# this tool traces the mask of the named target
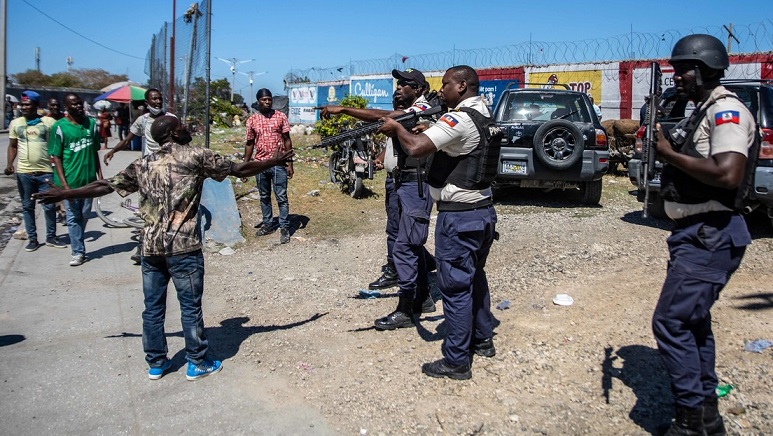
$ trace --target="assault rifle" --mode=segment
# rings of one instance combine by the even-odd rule
[[[319,143],[312,146],[312,148],[326,148],[376,132],[383,126],[384,121],[375,121],[377,122],[368,123],[356,128],[345,131],[336,135],[325,138]],[[421,112],[408,112],[393,119],[398,122],[409,131],[415,126],[420,118],[430,118],[443,110],[442,106],[436,106]]]
[[[655,137],[658,111],[659,107],[659,98],[661,94],[661,89],[662,75],[660,67],[657,62],[652,62],[651,66],[649,98],[648,106],[646,110],[645,121],[646,128],[644,139],[642,146],[642,156],[644,187],[645,192],[642,216],[648,218],[648,208],[650,191],[649,186],[650,182],[655,176],[656,141]]]

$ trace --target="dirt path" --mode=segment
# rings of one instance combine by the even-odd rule
[[[421,373],[420,364],[439,358],[444,329],[442,310],[422,317],[416,328],[382,333],[371,328],[373,320],[394,310],[396,288],[371,301],[357,298],[358,291],[377,276],[384,258],[383,211],[374,215],[371,233],[337,239],[315,240],[298,231],[290,245],[276,245],[274,239],[256,241],[229,256],[207,254],[207,292],[219,302],[206,312],[208,325],[224,324],[233,331],[239,351],[232,359],[284,378],[333,423],[341,434],[647,434],[672,416],[668,381],[660,363],[649,322],[665,274],[667,222],[641,221],[638,204],[627,192],[625,177],[606,177],[605,196],[601,209],[539,202],[540,193],[505,195],[497,206],[501,239],[495,243],[487,268],[493,305],[509,300],[508,310],[494,310],[497,355],[491,359],[477,358],[473,364],[473,380],[463,382],[428,378]],[[745,339],[773,339],[770,252],[773,244],[767,219],[752,220],[755,240],[741,266],[713,310],[718,349],[718,370],[722,383],[732,383],[736,389],[719,403],[732,434],[773,434],[773,389],[771,349],[761,355],[742,351]],[[551,299],[557,293],[570,293],[575,303],[568,307],[554,306]]]

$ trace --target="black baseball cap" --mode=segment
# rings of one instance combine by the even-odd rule
[[[408,81],[413,82],[420,86],[426,86],[427,82],[424,75],[421,71],[414,69],[410,68],[402,72],[396,69],[392,70],[392,75],[395,79]]]

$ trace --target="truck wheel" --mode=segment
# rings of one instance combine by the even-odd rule
[[[582,195],[582,203],[588,205],[598,205],[601,199],[603,186],[602,179],[592,181],[584,182],[581,189]]]
[[[566,120],[556,119],[547,122],[538,128],[534,136],[533,143],[533,147],[535,158],[541,163],[547,167],[554,170],[565,170],[575,165],[582,157],[584,149],[584,142],[582,134],[578,127],[571,122]]]

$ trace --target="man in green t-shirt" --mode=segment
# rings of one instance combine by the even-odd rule
[[[95,121],[85,115],[82,98],[73,93],[68,93],[63,100],[67,115],[53,125],[49,139],[49,152],[54,161],[55,169],[53,180],[56,185],[66,189],[75,189],[102,178],[98,154],[100,145],[99,134]],[[71,199],[65,201],[66,219],[71,242],[72,256],[69,266],[79,266],[86,260],[84,238],[85,227],[92,208],[92,199]]]

